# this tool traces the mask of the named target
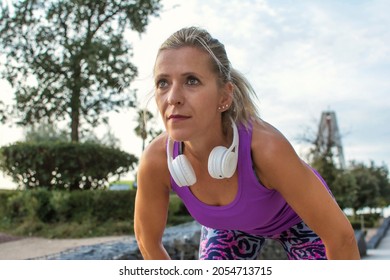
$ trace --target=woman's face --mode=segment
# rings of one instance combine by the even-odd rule
[[[221,128],[221,113],[218,108],[226,102],[227,95],[226,88],[219,85],[217,75],[213,70],[210,56],[205,52],[193,47],[183,47],[178,49],[169,49],[161,51],[157,57],[154,71],[155,91],[155,96],[157,104],[165,126],[171,138],[177,141],[189,141],[212,133]]]

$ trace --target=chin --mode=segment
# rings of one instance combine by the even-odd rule
[[[178,142],[184,142],[190,140],[186,137],[181,137],[173,135],[170,135],[170,137],[173,141]]]
[[[173,140],[177,142],[182,142],[187,141],[191,138],[190,137],[189,133],[185,133],[184,131],[170,130],[169,132],[168,130],[169,137]]]

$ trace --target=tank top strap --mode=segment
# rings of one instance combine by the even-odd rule
[[[252,165],[251,147],[252,137],[253,123],[249,122],[247,126],[240,124],[238,128],[239,134],[239,143],[238,156],[239,172],[239,176],[247,176],[247,174],[243,174],[248,172],[248,170],[252,170]]]

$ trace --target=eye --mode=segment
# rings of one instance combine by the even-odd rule
[[[166,88],[164,87],[168,86],[168,84],[167,80],[163,79],[161,79],[156,82],[156,87],[161,89],[162,88]]]
[[[196,77],[190,76],[187,78],[187,84],[190,85],[198,85],[200,82]]]

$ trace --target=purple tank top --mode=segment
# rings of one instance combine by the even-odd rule
[[[259,181],[254,173],[251,152],[252,125],[247,129],[242,125],[238,126],[239,136],[238,171],[238,190],[235,198],[230,204],[222,206],[214,206],[208,205],[202,202],[194,196],[189,187],[178,187],[171,176],[171,183],[172,189],[182,200],[192,217],[202,225],[215,229],[239,230],[250,234],[263,235],[271,235],[276,234],[288,229],[301,221],[301,219],[287,203],[280,193],[274,190],[270,190],[264,187]],[[173,157],[177,156],[179,152],[179,142],[174,143]],[[318,173],[314,171],[321,179],[324,185],[327,186]]]

